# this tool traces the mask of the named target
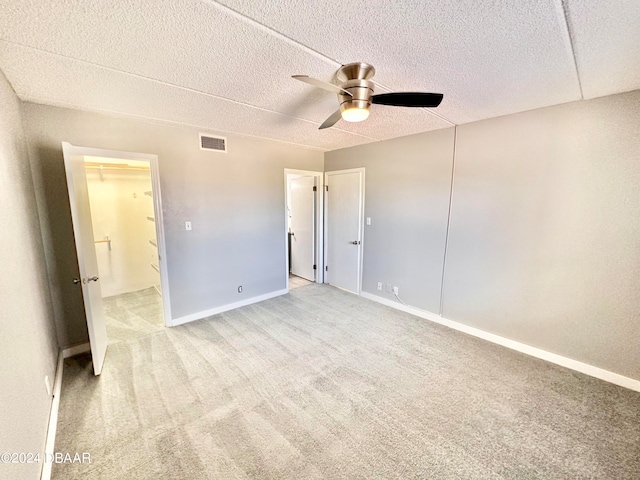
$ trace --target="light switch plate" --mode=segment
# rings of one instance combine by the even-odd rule
[[[185,221],[185,228],[187,231],[191,231],[192,229],[192,225],[191,221]]]

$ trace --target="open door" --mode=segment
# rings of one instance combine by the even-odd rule
[[[84,158],[79,149],[66,142],[62,143],[74,234],[79,268],[80,278],[72,280],[82,288],[94,371],[95,375],[100,375],[105,359],[108,342],[106,325],[99,282],[97,260],[96,256]]]
[[[292,274],[315,282],[315,231],[314,227],[315,219],[315,199],[316,193],[314,189],[316,182],[315,176],[304,176],[290,180],[290,188],[291,242],[291,266],[290,270]]]

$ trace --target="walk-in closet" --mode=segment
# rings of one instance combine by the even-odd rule
[[[98,157],[85,157],[85,166],[97,260],[109,341],[113,343],[159,329],[164,326],[161,295],[160,270],[154,213],[153,192],[149,162]]]

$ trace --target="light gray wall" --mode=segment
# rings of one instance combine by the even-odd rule
[[[52,397],[47,394],[44,379],[47,374],[53,386],[58,352],[50,293],[48,288],[44,254],[32,179],[22,123],[19,101],[2,73],[0,73],[0,312],[0,352],[3,358],[0,367],[0,452],[30,452],[43,454]],[[0,464],[0,478],[25,479],[38,478],[43,463],[27,464]]]
[[[552,107],[469,124],[457,127],[453,196],[444,285],[443,317],[640,380],[640,90],[630,93]],[[439,314],[437,274],[428,283],[419,272],[438,269],[437,259],[443,256],[443,243],[437,241],[446,215],[446,151],[453,152],[452,136],[445,129],[432,134],[449,135],[442,145],[441,162],[433,161],[431,133],[326,153],[326,170],[367,166],[366,216],[373,216],[375,229],[366,227],[364,257],[364,291],[378,295],[374,281],[385,281],[387,274],[400,287],[401,299],[413,306]],[[422,161],[416,151],[421,140],[425,146]],[[432,241],[426,241],[426,231],[432,231]],[[439,192],[427,202],[429,192]],[[425,219],[424,208],[432,209]]]
[[[60,328],[60,344],[71,345],[87,341],[86,323],[82,303],[81,290],[71,283],[78,270],[75,251],[60,142],[67,141],[74,145],[154,154],[158,154],[173,319],[285,288],[285,235],[284,168],[323,170],[323,153],[278,143],[227,134],[228,154],[200,151],[197,129],[146,122],[35,104],[24,104],[25,122],[43,214],[43,226]],[[186,220],[192,221],[193,230],[188,232],[183,228]],[[238,285],[243,285],[243,294],[236,293]]]
[[[452,170],[454,129],[451,128],[325,153],[325,171],[361,167],[365,167],[365,216],[372,218],[372,224],[365,227],[363,246],[364,253],[362,290],[394,299],[393,295],[377,291],[377,281],[399,287],[399,297],[406,303],[428,311],[439,312],[440,304],[442,272],[446,234]]]
[[[475,123],[458,127],[451,226],[446,266],[444,317],[640,380],[640,91],[630,93],[563,105]]]

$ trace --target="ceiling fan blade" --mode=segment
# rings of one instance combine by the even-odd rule
[[[292,78],[293,78],[311,85],[337,94],[341,94],[351,96],[353,95],[351,93],[333,84],[322,81],[305,75],[293,75]]]
[[[339,109],[335,112],[324,121],[322,125],[320,125],[319,129],[325,129],[330,127],[337,123],[341,118],[341,110]]]
[[[436,93],[416,92],[395,92],[373,95],[372,98],[372,103],[392,106],[413,107],[437,107],[441,102],[443,98],[443,94]]]

